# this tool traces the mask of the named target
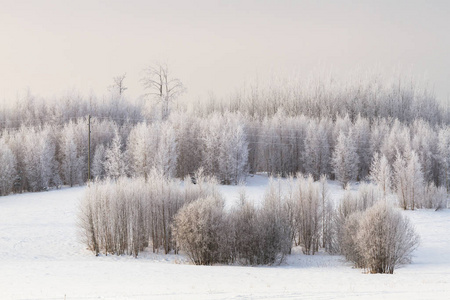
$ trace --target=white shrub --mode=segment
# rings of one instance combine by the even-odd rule
[[[226,217],[224,211],[224,203],[223,199],[216,197],[207,197],[198,199],[182,208],[175,217],[173,224],[174,237],[179,248],[187,253],[192,262],[198,265],[211,265],[217,263],[226,263],[232,257],[227,253],[226,236],[227,232],[225,227],[226,221]]]
[[[410,263],[411,259],[412,253],[417,247],[419,242],[419,238],[409,220],[396,209],[380,200],[377,204],[367,210],[362,216],[357,235],[359,255],[362,257],[362,265],[372,273],[385,273],[392,274],[399,265]]]

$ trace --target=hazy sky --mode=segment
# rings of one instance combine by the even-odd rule
[[[14,100],[17,94],[29,88],[32,93],[44,96],[58,95],[73,88],[85,94],[93,92],[98,95],[104,94],[112,81],[112,77],[126,72],[127,95],[134,97],[143,93],[139,80],[142,68],[156,60],[167,60],[173,72],[189,88],[186,97],[195,97],[213,92],[220,96],[228,93],[257,77],[296,73],[308,75],[311,71],[324,66],[339,73],[357,69],[379,69],[387,73],[395,69],[412,70],[413,75],[428,79],[440,99],[447,99],[450,93],[450,1],[239,1],[165,1],[131,0],[123,1],[103,0],[8,1],[0,0],[0,99]]]

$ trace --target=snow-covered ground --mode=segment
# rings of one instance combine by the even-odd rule
[[[108,256],[96,257],[78,241],[76,219],[78,203],[84,192],[84,186],[46,192],[15,195],[0,198],[0,299],[231,299],[446,299],[450,298],[450,210],[438,211],[421,210],[405,212],[411,219],[421,237],[421,244],[415,254],[413,263],[397,270],[394,275],[377,275],[363,274],[361,270],[353,268],[340,257],[323,254],[312,256],[303,256],[297,248],[284,265],[268,267],[215,266],[193,266],[182,256],[143,253],[139,258]],[[263,196],[268,179],[263,176],[248,177],[247,195],[257,201]],[[239,187],[221,187],[228,202],[236,201],[239,193]],[[343,193],[338,184],[331,183],[334,197]]]

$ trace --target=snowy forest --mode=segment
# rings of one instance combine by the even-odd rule
[[[251,89],[222,100],[208,99],[207,103],[180,101],[172,88],[171,94],[162,91],[163,83],[158,86],[149,86],[149,92],[162,90],[160,95],[131,100],[124,96],[123,76],[120,81],[115,80],[110,94],[100,99],[93,97],[87,99],[71,94],[61,99],[41,99],[29,94],[8,107],[4,105],[0,117],[1,139],[1,166],[0,193],[4,195],[14,192],[39,191],[58,186],[86,184],[88,178],[88,152],[90,153],[91,179],[147,176],[153,168],[168,177],[183,178],[202,168],[205,174],[216,177],[221,184],[237,184],[251,174],[266,172],[271,175],[285,177],[299,173],[311,174],[316,181],[324,174],[329,178],[339,180],[344,186],[349,182],[370,180],[385,171],[386,181],[383,188],[401,192],[402,184],[412,180],[424,192],[434,191],[438,187],[449,188],[450,142],[450,113],[429,92],[415,87],[413,83],[403,84],[401,80],[382,83],[374,78],[365,82],[336,83],[333,79]],[[430,206],[429,202],[414,201],[403,207]],[[88,115],[91,119],[90,144],[88,140]],[[182,83],[176,80],[178,88],[183,89]]]
[[[377,77],[343,83],[333,78],[272,84],[262,87],[255,84],[220,100],[212,96],[206,101],[181,101],[184,87],[180,80],[170,77],[167,67],[149,68],[143,82],[149,94],[138,99],[127,99],[123,76],[115,77],[108,96],[85,98],[72,93],[58,100],[42,99],[29,93],[11,106],[4,106],[0,115],[0,194],[42,191],[63,186],[83,185],[92,180],[81,206],[80,218],[84,241],[95,254],[136,255],[147,247],[166,252],[184,250],[195,264],[233,263],[250,264],[272,264],[281,262],[294,245],[301,245],[305,254],[313,254],[319,250],[341,254],[358,267],[377,273],[393,273],[395,267],[409,261],[419,239],[407,220],[387,200],[396,196],[395,204],[404,209],[429,208],[446,208],[450,168],[450,113],[430,92],[400,78],[386,82]],[[215,185],[238,185],[257,172],[286,179],[291,183],[287,193],[271,183],[261,207],[248,203],[244,192],[238,206],[227,211]],[[336,180],[347,190],[350,184],[361,182],[356,196],[348,192],[339,205],[331,203],[327,195],[327,179]],[[383,251],[380,255],[379,241],[383,241]]]

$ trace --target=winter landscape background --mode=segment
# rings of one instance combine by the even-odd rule
[[[449,23],[450,6],[444,1],[411,1],[323,2],[195,1],[191,2],[115,1],[42,1],[39,5],[6,0],[0,13],[0,114],[0,299],[302,299],[446,299],[450,289],[450,215],[448,193],[450,188]]]

